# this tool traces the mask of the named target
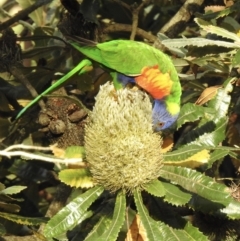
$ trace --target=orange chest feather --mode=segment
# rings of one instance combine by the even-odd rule
[[[163,74],[158,68],[158,66],[154,66],[152,67],[144,67],[141,72],[141,75],[140,75],[136,77],[135,78],[136,83],[152,96],[155,99],[161,99],[169,95],[170,94],[173,83],[173,82],[170,77],[169,73],[167,73]]]

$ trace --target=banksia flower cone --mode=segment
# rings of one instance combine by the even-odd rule
[[[159,175],[162,165],[161,145],[162,141],[159,135],[153,132],[152,127],[152,105],[147,95],[140,91],[126,88],[116,91],[111,83],[106,83],[100,90],[96,98],[96,103],[87,123],[85,131],[85,143],[86,157],[90,167],[90,171],[96,184],[101,185],[108,190],[114,192],[120,189],[130,193],[137,189],[141,189],[143,185],[157,178]]]

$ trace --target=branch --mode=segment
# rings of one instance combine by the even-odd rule
[[[18,20],[19,23],[25,27],[32,31],[34,30],[34,28],[31,24],[27,22],[22,20]],[[6,11],[2,8],[0,8],[0,13],[4,16],[9,18],[13,18],[13,16],[12,16]]]
[[[120,0],[111,0],[117,3],[125,8],[130,11],[131,11],[131,7],[126,3]]]
[[[115,23],[117,24],[113,24],[106,26],[108,27],[103,28],[103,32],[105,33],[118,32],[120,31],[125,32],[131,32],[132,30],[132,26],[127,24],[119,24]],[[138,28],[136,28],[136,35],[144,39],[146,39],[150,42],[155,42],[157,39],[158,38],[150,33],[149,33],[142,29]]]
[[[196,6],[200,6],[203,4],[204,0],[187,0],[175,15],[171,18],[169,22],[164,25],[159,32],[164,33],[168,32],[172,27],[180,22],[188,22],[193,14],[193,12],[191,12],[191,5]]]
[[[118,0],[111,0],[113,1],[124,7],[126,9],[132,13],[132,22],[131,31],[122,29],[117,31],[124,31],[131,32],[130,39],[130,40],[134,40],[137,33],[138,34],[139,34],[138,23],[139,17],[139,13],[144,6],[150,3],[150,0],[142,0],[142,2],[137,8],[135,3],[131,6],[127,4],[122,1]],[[114,32],[118,30],[114,29],[114,31],[108,31],[110,32]],[[124,25],[127,26],[129,25]]]
[[[29,159],[42,160],[40,161],[50,162],[56,164],[66,164],[64,165],[73,164],[78,165],[84,167],[86,166],[82,159],[83,158],[68,158],[64,159],[41,155],[18,150],[14,150],[17,149],[37,150],[40,151],[51,151],[54,149],[55,145],[48,147],[35,146],[31,146],[19,144],[20,145],[13,145],[5,149],[0,151],[0,156],[5,156],[9,158],[13,157],[14,156],[21,156],[26,158]]]
[[[29,14],[34,11],[38,8],[42,6],[51,2],[53,0],[37,0],[36,2],[27,8],[22,10],[15,15],[15,16],[4,22],[0,24],[0,31],[1,31],[7,28],[14,23],[19,21],[20,20],[24,18]]]

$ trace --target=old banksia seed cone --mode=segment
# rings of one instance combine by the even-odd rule
[[[162,142],[160,136],[152,131],[152,105],[148,97],[145,93],[127,88],[116,91],[111,83],[106,83],[100,90],[96,98],[96,104],[89,118],[88,124],[86,125],[85,140],[86,157],[95,183],[104,186],[104,188],[113,192],[122,189],[127,192],[131,192],[158,177],[162,166],[161,146]]]

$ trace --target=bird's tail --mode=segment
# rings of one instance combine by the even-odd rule
[[[66,39],[72,41],[72,42],[80,44],[82,46],[91,46],[93,47],[97,45],[97,42],[95,42],[91,40],[86,39],[78,36],[70,35],[65,35]]]

